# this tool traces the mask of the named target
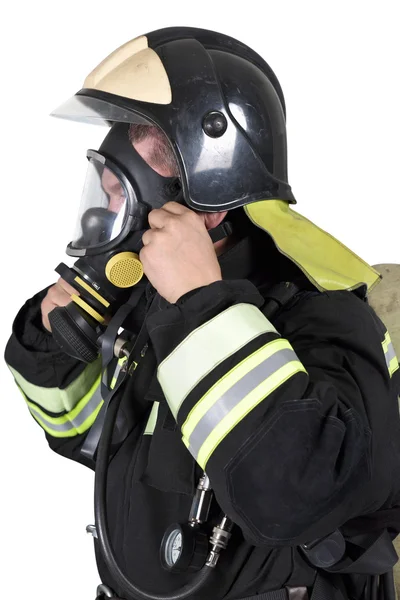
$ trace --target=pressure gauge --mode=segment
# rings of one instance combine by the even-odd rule
[[[163,538],[160,549],[160,558],[163,568],[169,571],[176,572],[183,572],[188,570],[195,571],[199,570],[204,566],[208,552],[208,539],[206,534],[187,524],[183,524],[174,523],[166,531]]]
[[[179,561],[182,555],[183,543],[183,535],[182,531],[180,527],[174,527],[165,541],[165,546],[163,550],[164,554],[165,562],[169,569],[173,568]]]

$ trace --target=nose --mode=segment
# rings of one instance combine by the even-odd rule
[[[108,210],[115,213],[119,213],[125,202],[125,198],[124,195],[120,194],[111,194],[110,197],[109,203]]]

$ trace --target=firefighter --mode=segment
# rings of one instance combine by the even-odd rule
[[[98,151],[88,150],[88,171],[76,235],[66,251],[78,259],[73,267],[59,266],[60,281],[30,298],[17,314],[5,357],[35,421],[41,426],[52,451],[97,469],[110,398],[120,395],[106,478],[107,533],[96,523],[91,527],[100,577],[98,598],[197,598],[226,599],[294,597],[362,597],[394,564],[391,540],[399,530],[400,485],[399,366],[388,331],[367,302],[367,293],[379,283],[379,274],[348,249],[290,208],[295,199],[287,179],[285,105],[279,82],[269,66],[256,53],[233,38],[200,29],[170,27],[132,40],[107,57],[86,79],[83,89],[54,113],[58,117],[107,123],[111,128]],[[114,353],[108,364],[104,357],[111,348]]]

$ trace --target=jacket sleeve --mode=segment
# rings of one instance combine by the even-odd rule
[[[17,315],[13,324],[12,334],[5,349],[5,359],[11,371],[32,416],[44,431],[49,445],[54,451],[68,458],[81,462],[79,452],[88,430],[94,421],[101,407],[102,401],[100,394],[100,377],[101,365],[99,359],[88,365],[70,357],[60,350],[50,333],[42,326],[40,305],[47,292],[46,288],[27,301]]]
[[[157,376],[169,406],[182,432],[182,440],[197,462],[208,474],[220,506],[241,528],[247,540],[256,545],[299,544],[331,532],[349,519],[366,511],[369,504],[388,491],[390,473],[371,484],[375,447],[372,435],[382,440],[390,417],[398,420],[397,402],[392,393],[392,378],[399,368],[388,333],[368,305],[348,291],[322,293],[299,302],[279,315],[274,325],[259,311],[264,299],[250,281],[218,281],[185,296],[174,305],[168,304],[149,318],[148,325],[158,362]],[[382,489],[373,497],[366,497],[378,484]]]

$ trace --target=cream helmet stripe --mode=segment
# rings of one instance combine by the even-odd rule
[[[167,73],[161,60],[156,52],[148,47],[148,41],[146,36],[141,36],[128,42],[106,57],[86,78],[82,87],[107,92],[122,97],[140,101],[166,105],[172,102],[172,92]]]

